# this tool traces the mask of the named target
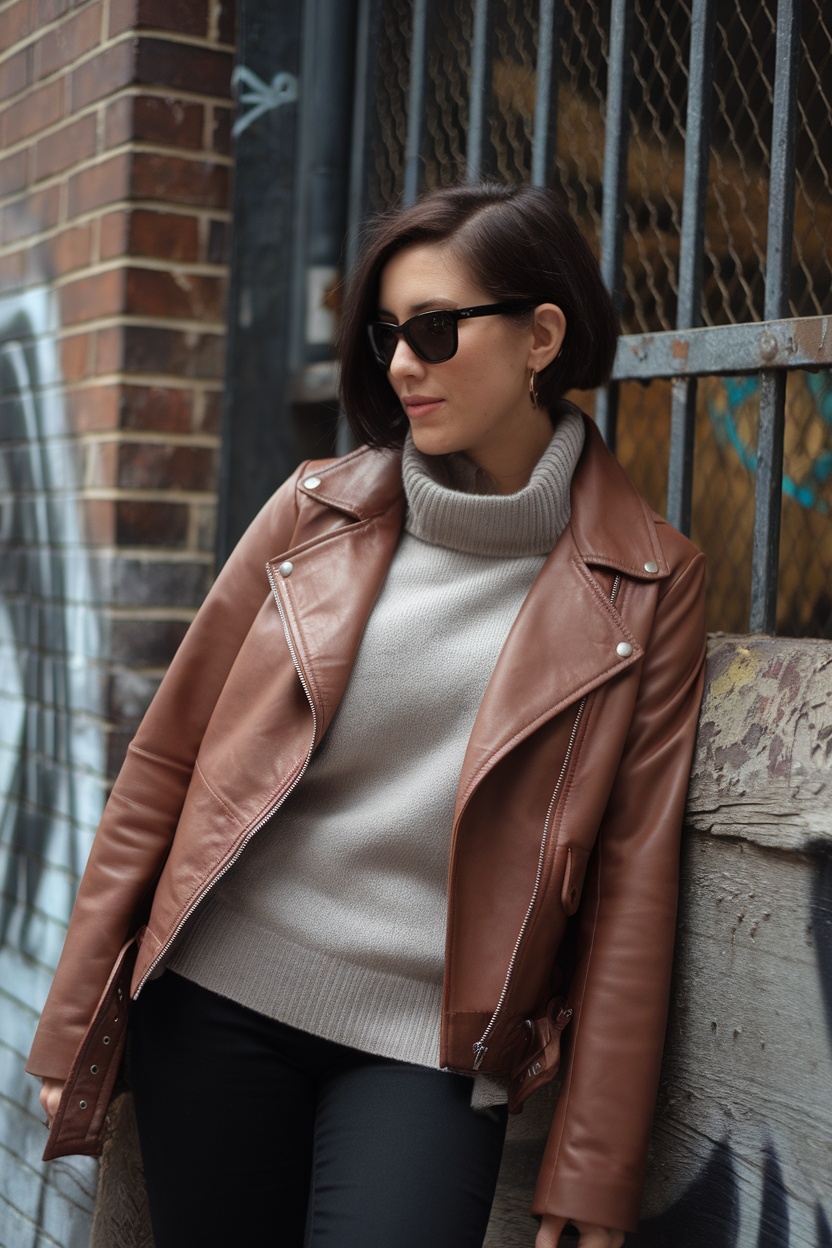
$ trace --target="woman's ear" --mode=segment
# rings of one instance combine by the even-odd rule
[[[532,343],[526,367],[540,373],[555,359],[560,351],[566,333],[566,321],[563,311],[556,305],[549,302],[536,306],[534,313],[534,321],[532,329]]]

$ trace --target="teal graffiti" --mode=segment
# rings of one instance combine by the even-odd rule
[[[712,397],[707,400],[708,413],[720,444],[730,446],[748,471],[756,475],[757,455],[745,442],[738,428],[736,414],[742,405],[756,396],[759,389],[759,380],[756,376],[727,378],[723,381],[726,397],[726,405],[722,409]],[[825,515],[830,514],[830,502],[823,496],[832,475],[832,449],[818,455],[805,477],[798,482],[785,473],[782,482],[783,492],[803,507]],[[832,375],[826,372],[817,374],[806,373],[804,380],[813,398],[817,411],[825,426],[832,432]]]

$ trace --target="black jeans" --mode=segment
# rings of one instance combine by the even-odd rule
[[[277,1023],[168,972],[146,986],[132,1013],[130,1068],[156,1248],[477,1248],[482,1244],[497,1177],[506,1123],[505,1107],[477,1112],[470,1108],[471,1078],[366,1055]]]

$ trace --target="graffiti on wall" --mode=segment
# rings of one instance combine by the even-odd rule
[[[46,1171],[39,1162],[44,1140],[34,1081],[22,1073],[25,1052],[61,946],[77,883],[103,803],[105,760],[100,664],[104,648],[93,570],[83,536],[74,445],[69,436],[58,362],[56,304],[51,290],[43,287],[0,297],[0,975],[4,1047],[14,1055],[0,1066],[0,1095],[6,1107],[0,1165],[2,1224],[20,1243],[26,1226],[28,1245],[85,1243],[95,1168],[76,1161]]]

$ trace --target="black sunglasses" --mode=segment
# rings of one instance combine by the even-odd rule
[[[529,311],[536,304],[520,301],[504,302],[461,309],[428,311],[410,318],[400,326],[384,322],[373,322],[368,325],[368,334],[375,359],[382,369],[389,370],[401,334],[417,357],[426,363],[440,363],[451,359],[458,350],[458,321],[467,319]]]

